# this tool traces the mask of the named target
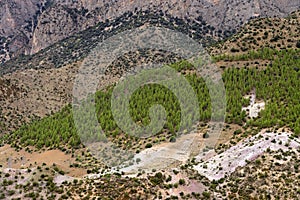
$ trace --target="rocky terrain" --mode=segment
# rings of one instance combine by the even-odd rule
[[[215,29],[211,35],[217,39],[221,39],[233,33],[250,19],[255,17],[274,16],[282,17],[299,8],[299,1],[295,0],[288,1],[278,0],[270,2],[265,0],[233,0],[229,1],[221,0],[215,1],[209,0],[202,0],[174,1],[176,0],[162,1],[118,0],[119,1],[97,0],[83,0],[75,1],[49,0],[38,1],[34,0],[24,0],[26,1],[15,0],[11,1],[5,0],[0,3],[0,47],[1,51],[0,54],[1,62],[4,62],[16,56],[24,54],[26,55],[35,53],[59,41],[96,24],[109,20],[113,20],[123,15],[128,12],[139,11],[148,11],[153,12],[158,16],[162,14],[169,15],[182,19],[188,22],[193,19],[203,21],[211,26]]]
[[[122,199],[300,199],[299,166],[299,137],[300,133],[299,108],[299,72],[300,44],[299,31],[300,11],[293,12],[285,18],[279,18],[296,9],[299,5],[299,1],[236,1],[232,2],[224,1],[120,1],[80,0],[75,3],[68,1],[25,1],[20,2],[16,1],[4,1],[0,3],[0,8],[6,10],[0,14],[6,18],[0,22],[1,43],[5,59],[9,60],[0,67],[0,136],[5,135],[0,142],[0,199],[15,198],[30,199]],[[71,121],[58,121],[64,119],[60,114],[61,109],[67,110],[72,98],[72,91],[74,79],[84,59],[95,46],[104,39],[129,28],[142,26],[144,24],[154,24],[180,31],[207,45],[207,51],[211,53],[213,60],[223,73],[225,82],[232,91],[227,91],[229,99],[234,92],[241,95],[228,100],[229,106],[237,108],[233,113],[229,113],[216,146],[212,147],[205,146],[203,141],[210,137],[206,130],[207,126],[206,122],[201,122],[197,131],[174,139],[161,135],[141,141],[134,139],[136,143],[142,143],[139,148],[131,147],[136,153],[132,163],[121,168],[111,169],[93,157],[89,149],[83,146],[62,144],[64,131],[73,125]],[[99,83],[106,86],[114,84],[126,69],[141,63],[162,61],[173,63],[179,60],[175,55],[164,52],[147,50],[138,52],[129,52],[111,64],[104,80]],[[47,130],[53,130],[53,122],[58,123],[58,142],[38,147],[35,133],[41,130],[25,131],[24,124],[30,126],[32,120],[35,124],[54,116],[41,131],[42,140],[57,136],[51,132],[49,137]],[[253,19],[234,35],[232,33],[250,18],[262,16],[278,16],[274,18]],[[130,143],[131,138],[121,134],[113,142]],[[197,74],[187,67],[177,71],[186,74]],[[283,92],[279,88],[293,92],[290,96]],[[21,129],[12,140],[5,140]],[[259,82],[255,85],[260,87],[256,91],[251,82]],[[29,10],[24,15],[20,13],[25,7]],[[217,41],[230,35],[230,37],[220,42]],[[274,121],[279,114],[281,121]],[[282,69],[275,64],[282,63]],[[28,135],[22,138],[23,133]],[[255,79],[250,77],[268,79]]]
[[[104,31],[100,32],[94,30],[102,30],[109,25],[92,28],[73,36],[46,49],[34,55],[11,60],[4,65],[0,70],[1,77],[0,86],[2,94],[0,99],[1,103],[1,116],[0,120],[3,125],[1,130],[6,130],[6,126],[13,128],[6,123],[14,124],[13,127],[19,127],[22,123],[27,121],[36,116],[41,117],[48,115],[59,110],[66,104],[71,102],[72,82],[83,59],[87,56],[90,49],[94,47],[103,35],[108,35],[113,33]],[[260,49],[266,47],[271,44],[277,47],[279,44],[287,48],[288,46],[296,48],[297,41],[299,41],[299,34],[295,34],[298,30],[300,18],[299,12],[295,12],[291,17],[284,19],[269,19],[255,20],[249,24],[231,39],[208,48],[208,51],[212,54],[222,54],[239,55],[244,51],[233,52],[229,49],[233,48],[237,49],[242,46],[242,41],[252,37],[251,41],[257,41],[255,45],[255,49]],[[161,53],[154,54],[150,52],[145,52],[141,54],[130,54],[120,58],[112,66],[111,74],[118,75],[115,67],[124,67],[124,63],[132,65],[139,63],[143,60],[147,62],[166,58]],[[235,66],[241,67],[250,66],[254,66],[262,68],[272,61],[257,59],[236,60],[228,58],[217,62],[215,64],[221,68]],[[264,35],[264,29],[271,31],[273,30],[283,35],[275,41],[269,42],[275,37],[270,33],[267,40],[259,40],[255,30],[258,22],[264,24],[266,28],[257,30],[262,35]],[[177,61],[171,54],[169,62]],[[124,23],[126,18],[120,18],[120,23]],[[179,23],[183,30],[186,26],[182,23]],[[293,30],[293,34],[287,34]],[[144,19],[149,21],[149,18]],[[251,43],[246,44],[251,46]],[[247,34],[244,33],[248,30]]]
[[[248,24],[237,34],[227,39],[221,43],[213,46],[209,48],[210,54],[225,54],[238,55],[244,52],[256,50],[263,47],[275,49],[298,48],[300,47],[300,12],[293,12],[286,18],[281,18],[257,19],[253,20]]]

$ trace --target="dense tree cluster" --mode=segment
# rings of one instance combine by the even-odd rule
[[[239,123],[244,117],[244,113],[240,110],[243,105],[242,96],[250,92],[254,87],[256,90],[256,98],[266,102],[266,108],[260,113],[259,117],[248,122],[249,125],[255,126],[260,128],[264,128],[277,126],[280,127],[287,126],[291,128],[297,136],[300,134],[300,122],[299,118],[300,112],[300,75],[299,71],[300,63],[299,50],[283,50],[279,51],[275,50],[261,50],[260,54],[256,54],[257,58],[255,59],[262,59],[271,55],[273,55],[272,64],[264,69],[248,68],[231,68],[226,70],[224,74],[224,80],[226,85],[227,97],[228,114],[227,118],[228,122],[232,122]]]
[[[237,60],[268,59],[272,62],[269,66],[263,69],[255,68],[228,68],[223,71],[223,78],[226,89],[227,103],[226,118],[226,122],[252,126],[260,128],[275,127],[273,126],[282,127],[286,126],[292,129],[297,137],[300,133],[300,59],[299,50],[280,50],[263,49],[257,52],[249,52],[244,55],[228,56],[224,55],[215,58],[215,60]],[[72,147],[78,147],[80,144],[80,138],[77,134],[73,119],[71,106],[67,106],[61,112],[24,126],[12,134],[8,140],[12,143],[19,143],[25,146],[30,145],[34,145],[39,148],[46,147],[59,147],[60,144],[67,144]],[[133,121],[143,126],[150,124],[149,110],[152,105],[159,104],[163,106],[167,113],[167,122],[160,133],[165,132],[173,134],[179,129],[182,109],[175,95],[167,88],[158,84],[149,84],[141,87],[133,93],[130,99],[130,113]],[[195,73],[185,73],[193,68],[191,65],[183,61],[172,65],[177,70],[183,74],[193,88],[198,98],[200,120],[204,122],[210,121],[211,113],[211,106],[209,92],[204,80]],[[95,96],[98,120],[107,137],[115,137],[122,132],[114,120],[111,108],[111,99],[114,86],[110,86],[105,90],[97,92]],[[246,113],[242,110],[242,106],[248,106],[249,100],[243,97],[255,88],[257,100],[262,100],[266,102],[266,106],[257,119],[246,120]]]

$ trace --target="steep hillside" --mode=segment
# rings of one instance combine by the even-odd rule
[[[272,18],[256,19],[247,24],[243,29],[233,36],[222,42],[214,46],[209,48],[210,54],[225,54],[236,55],[253,50],[257,50],[265,47],[275,49],[300,48],[300,11],[295,11],[286,18]]]
[[[215,31],[211,36],[217,36],[216,39],[221,39],[228,36],[250,19],[254,17],[275,16],[282,17],[299,8],[299,0],[288,1],[284,0],[269,1],[265,0],[232,0],[228,1],[224,0],[217,1],[205,0],[191,0],[185,1],[167,0],[152,1],[128,0],[118,0],[114,1],[104,0],[81,0],[77,1],[47,0],[40,1],[32,0],[21,1],[17,0],[9,1],[7,0],[0,3],[1,16],[0,30],[1,44],[0,61],[3,62],[8,60],[21,54],[30,54],[35,53],[73,34],[95,25],[100,22],[104,22],[107,20],[113,20],[123,15],[128,12],[137,11],[155,12],[157,16],[161,13],[189,21],[195,19],[202,18],[204,22],[211,25]]]
[[[81,32],[71,36],[31,56],[21,56],[6,63],[0,68],[0,74],[3,74],[15,71],[19,69],[24,69],[33,68],[37,69],[50,68],[55,68],[60,67],[66,64],[81,60],[87,56],[88,54],[98,43],[111,36],[122,31],[142,26],[146,24],[163,27],[182,32],[192,37],[196,40],[205,44],[213,43],[213,39],[211,36],[215,32],[213,27],[207,24],[200,18],[199,19],[187,22],[181,19],[172,17],[171,15],[165,15],[162,13],[158,16],[153,13],[146,11],[135,11],[133,12],[128,12],[115,20],[104,23],[101,22],[96,25]]]
[[[81,61],[96,44],[101,41],[103,36],[108,37],[113,34],[124,29],[131,27],[135,24],[139,25],[145,22],[150,23],[154,16],[149,15],[134,17],[135,21],[129,23],[128,13],[114,22],[106,24],[101,23],[94,27],[68,38],[49,47],[32,56],[24,56],[7,62],[0,70],[0,74],[6,74],[2,77],[3,81],[3,87],[11,88],[7,83],[13,84],[22,91],[16,95],[5,96],[1,99],[2,111],[2,121],[11,128],[18,127],[24,122],[28,121],[33,116],[38,116],[43,117],[47,114],[58,111],[71,100],[72,81],[81,63]],[[261,55],[256,55],[255,51],[251,54],[249,50],[232,53],[229,47],[238,46],[238,40],[228,39],[228,40],[215,46],[207,48],[214,54],[220,52],[224,54],[227,47],[228,56],[219,55],[215,57],[217,65],[222,68],[231,67],[256,67],[263,69],[273,61],[272,55],[268,56],[264,59],[260,59]],[[245,26],[240,33],[232,38],[239,38],[241,34],[247,30],[252,30],[256,29],[259,33],[263,33],[265,29],[270,31],[278,22],[278,18],[270,18],[268,19],[254,20]],[[174,22],[180,30],[184,31],[189,30],[195,30],[199,33],[207,31],[211,31],[209,26],[204,24],[204,28],[197,26],[197,24],[188,25],[178,19],[168,18],[166,16],[161,18],[155,18],[155,24],[166,24],[167,20]],[[283,33],[287,33],[291,30],[297,31],[299,18],[293,16],[299,16],[299,12],[297,12],[286,19],[280,19],[287,24],[280,31]],[[280,37],[276,43],[282,44],[281,48],[286,48],[295,47],[296,40],[299,36],[296,34],[285,34],[285,37]],[[131,63],[134,59],[138,64],[141,60],[141,55],[135,54],[131,54],[126,56],[113,64],[115,66],[124,66],[124,63]],[[254,48],[260,51],[267,45],[263,40],[253,39],[258,44]],[[160,54],[154,54],[150,53],[143,55],[149,60],[156,58],[167,59]],[[257,20],[259,23],[266,24],[263,29],[256,26]],[[109,31],[105,31],[106,27],[120,27]],[[201,35],[193,33],[192,37],[201,39]],[[167,62],[173,62],[177,60],[172,59]],[[169,24],[168,28],[175,28]],[[292,20],[296,23],[287,23]],[[20,122],[15,119],[22,119]],[[18,105],[18,109],[14,108]],[[7,119],[3,118],[5,115]]]
[[[84,199],[108,198],[121,199],[299,199],[299,159],[300,113],[300,50],[298,46],[299,34],[299,11],[285,19],[273,18],[255,19],[248,24],[236,35],[208,49],[212,54],[213,59],[223,71],[222,75],[226,89],[226,121],[216,147],[205,146],[203,142],[212,137],[207,131],[211,112],[208,91],[203,80],[186,61],[178,61],[175,55],[164,52],[147,50],[138,52],[131,52],[117,59],[111,66],[106,78],[99,83],[107,86],[104,90],[98,91],[95,99],[98,121],[102,125],[108,139],[123,149],[131,150],[141,157],[134,157],[125,168],[111,170],[106,164],[93,157],[91,151],[83,146],[73,121],[72,110],[70,105],[74,78],[82,61],[96,44],[103,39],[128,28],[152,23],[181,31],[200,41],[210,43],[214,29],[204,21],[198,22],[191,20],[187,22],[163,13],[158,18],[153,12],[141,11],[127,12],[117,19],[96,25],[56,43],[33,55],[10,60],[0,70],[0,133],[7,135],[1,137],[0,178],[0,198]],[[168,112],[167,122],[162,131],[156,135],[148,138],[135,138],[121,131],[113,119],[110,107],[113,85],[126,70],[139,64],[164,60],[185,77],[196,92],[199,99],[199,112],[201,119],[194,133],[186,134],[184,139],[174,136],[180,117],[177,99],[166,89],[155,84],[139,88],[132,96],[130,107],[135,122],[145,125],[149,122],[148,110],[150,106],[156,103],[163,104]],[[191,145],[175,157],[154,157],[152,165],[163,162],[167,166],[162,170],[151,169],[151,165],[146,166],[150,159],[149,152],[164,150],[172,145],[174,151],[186,146],[182,144],[193,139],[198,146]],[[199,154],[188,154],[195,147],[200,148]],[[123,170],[134,166],[142,166],[134,169],[137,173]],[[84,121],[90,128],[94,125]],[[245,41],[245,49],[240,45]],[[112,152],[118,154],[119,148]],[[105,154],[109,160],[111,154]],[[252,109],[256,115],[251,115]],[[166,162],[168,158],[173,162]]]
[[[49,6],[49,2],[46,0],[41,1],[37,0],[5,0],[0,2],[0,62],[4,62],[12,57],[15,57],[22,54],[29,54],[31,50],[31,42],[34,30],[37,24],[38,18],[41,13]]]

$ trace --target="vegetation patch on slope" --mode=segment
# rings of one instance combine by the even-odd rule
[[[300,132],[300,120],[299,116],[300,110],[300,85],[299,81],[300,73],[299,69],[300,67],[299,50],[263,50],[267,53],[253,53],[261,58],[266,56],[272,59],[272,64],[265,69],[247,68],[229,68],[224,70],[223,77],[225,84],[227,96],[227,106],[226,123],[232,123],[239,124],[246,127],[257,127],[260,129],[271,127],[279,127],[288,126],[296,134],[293,136],[299,136]],[[27,145],[35,145],[39,148],[45,147],[58,147],[63,144],[67,144],[71,147],[75,147],[79,145],[80,141],[76,131],[72,117],[71,106],[68,106],[60,112],[54,115],[24,126],[13,134],[11,135],[9,140],[11,144],[26,146]],[[131,98],[131,113],[134,120],[144,125],[149,124],[149,107],[154,104],[159,103],[163,104],[169,113],[167,123],[161,133],[169,133],[169,135],[165,135],[154,140],[144,141],[144,144],[136,147],[136,150],[146,147],[146,143],[152,143],[172,137],[172,134],[177,130],[180,116],[180,111],[175,96],[165,88],[158,85],[149,85],[139,89]],[[115,123],[111,112],[110,101],[113,86],[108,89],[96,93],[96,105],[98,113],[98,119],[108,137],[115,138],[114,142],[122,144],[125,140],[127,148],[135,146],[130,142],[130,137],[122,132]],[[199,98],[199,112],[201,117],[201,121],[206,122],[209,120],[211,115],[209,94],[203,79],[194,73],[186,73],[185,76],[194,89]],[[260,113],[258,118],[249,120],[246,116],[246,112],[242,111],[242,107],[248,104],[249,100],[244,98],[255,87],[257,98],[266,101],[266,108]],[[183,73],[188,70],[191,70],[192,66],[185,62],[180,62],[172,66]],[[237,56],[232,59],[237,59],[241,56]]]

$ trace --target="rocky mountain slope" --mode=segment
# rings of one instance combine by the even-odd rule
[[[46,48],[33,55],[21,56],[6,62],[0,69],[0,74],[3,74],[15,71],[19,69],[38,68],[57,68],[72,62],[80,60],[86,57],[89,52],[100,42],[109,37],[119,32],[130,29],[139,27],[145,24],[164,27],[172,30],[176,30],[191,36],[196,40],[200,41],[206,44],[211,43],[214,39],[210,36],[216,32],[213,27],[205,23],[202,19],[198,18],[198,21],[195,20],[188,22],[178,18],[175,18],[170,15],[161,14],[160,16],[156,16],[153,12],[143,11],[135,11],[133,12],[128,12],[113,21],[105,23],[100,23],[83,31],[73,35]]]
[[[0,2],[0,61],[4,62],[21,54],[33,54],[43,49],[56,42],[96,24],[103,21],[115,19],[130,11],[150,11],[160,15],[161,13],[189,21],[188,19],[202,19],[206,24],[210,24],[215,29],[214,34],[218,40],[229,35],[251,18],[263,16],[277,16],[282,17],[299,8],[300,4],[299,0],[277,0],[270,2],[266,0],[229,0],[184,0],[180,1],[174,0],[145,1],[135,0],[117,0],[113,1],[105,0],[80,0],[76,1],[48,0],[39,1],[35,0],[8,0]]]
[[[51,159],[35,163],[24,155],[35,156],[38,152],[24,154],[17,148],[18,138],[11,141],[10,151],[6,151],[8,145],[0,149],[1,153],[5,151],[0,160],[0,179],[1,183],[0,198],[40,198],[53,199],[57,198],[72,199],[91,199],[96,196],[118,199],[256,199],[299,199],[299,149],[290,149],[289,143],[293,139],[288,137],[283,141],[274,137],[257,138],[261,142],[281,147],[288,151],[276,151],[270,148],[256,159],[257,154],[245,161],[247,165],[236,168],[232,175],[227,174],[224,178],[211,181],[192,169],[195,159],[175,170],[147,173],[142,172],[133,178],[124,177],[119,174],[103,174],[96,179],[77,176],[71,177],[70,171],[87,169],[87,173],[99,173],[99,166],[87,158],[83,150],[77,153],[72,149],[60,148],[59,153],[65,152],[71,161],[63,163],[65,157],[61,157],[57,154]],[[203,20],[196,24],[197,19],[188,21],[173,17],[169,14],[162,13],[160,17],[155,17],[155,12],[139,11],[125,13],[119,17],[106,23],[100,23],[54,44],[33,55],[19,57],[8,62],[0,69],[0,133],[7,133],[19,128],[22,124],[27,123],[37,117],[45,117],[58,111],[71,101],[73,81],[82,60],[94,46],[102,39],[125,29],[144,23],[154,23],[171,28],[175,27],[198,40],[208,39],[212,35],[219,33]],[[282,124],[286,125],[288,119],[299,119],[299,109],[291,112],[299,103],[299,95],[293,97],[293,105],[284,110],[289,95],[271,88],[293,89],[295,94],[299,89],[299,51],[298,47],[299,37],[299,22],[300,18],[299,10],[286,19],[273,18],[254,20],[250,23],[236,35],[210,48],[211,52],[216,55],[216,65],[233,73],[225,79],[235,83],[233,93],[239,92],[242,88],[238,83],[244,82],[252,85],[251,77],[265,77],[258,82],[269,92],[279,97],[275,99],[267,98],[266,110],[272,110],[272,112],[263,111],[259,118],[263,118],[270,114],[271,121],[278,113],[273,111],[281,110]],[[249,142],[247,138],[258,133],[258,129],[254,129],[238,124],[234,121],[223,129],[224,137],[215,151],[221,156],[226,154],[232,145],[248,144],[241,148],[251,149],[255,147],[257,141]],[[119,59],[114,65],[124,65],[131,62],[143,60],[139,54]],[[226,162],[213,163],[217,171],[225,171],[227,167],[231,167],[231,163],[227,162],[227,157],[222,157]],[[5,169],[1,167],[15,166],[18,158],[20,163],[25,162],[26,169]],[[260,56],[264,47],[270,47],[271,55]],[[278,130],[275,126],[270,132],[275,135],[285,130]],[[276,103],[280,97],[282,104],[272,109]],[[198,136],[204,140],[204,132],[200,131]],[[49,155],[49,150],[41,149],[44,154]],[[239,161],[242,154],[231,160]],[[285,52],[285,49],[291,49],[295,52]],[[282,65],[282,70],[274,70]],[[13,156],[20,152],[19,157]],[[264,39],[265,32],[269,33]],[[275,46],[279,52],[275,53]],[[267,127],[272,126],[268,122]],[[121,136],[120,140],[125,141]],[[149,55],[145,56],[150,59]]]
[[[300,48],[300,12],[293,12],[286,18],[277,18],[257,19],[253,20],[244,27],[240,32],[220,43],[209,48],[211,54],[227,54],[236,55],[241,54],[250,50],[257,50],[263,47],[275,49],[279,50],[289,48]]]
[[[112,30],[109,32],[102,31],[107,27],[112,26],[109,22],[107,25],[101,24],[74,35],[43,50],[36,54],[30,56],[20,57],[17,59],[12,59],[0,68],[0,94],[2,94],[0,100],[1,105],[0,120],[1,127],[0,130],[5,131],[15,130],[23,123],[31,120],[33,116],[43,117],[59,110],[71,100],[73,80],[82,61],[89,51],[100,41],[103,36],[107,37],[111,34],[118,30]],[[256,44],[255,49],[258,50],[267,46],[273,36],[269,33],[269,40],[258,40],[254,30],[258,23],[265,24],[266,28],[257,30],[261,35],[266,30],[270,30],[277,26],[279,22],[277,18],[268,18],[270,19],[255,20],[246,25],[242,30],[232,38],[241,38],[237,40],[229,39],[223,43],[218,44],[208,49],[214,54],[235,54],[230,51],[231,47],[239,47],[242,42],[239,41],[245,37],[253,37]],[[299,36],[286,34],[291,30],[296,30],[298,26],[296,22],[300,21],[299,11],[291,15],[296,17],[289,17],[285,19],[280,19],[281,25],[285,25],[281,31],[285,37],[280,37],[273,45],[281,44],[283,48],[295,47],[297,40],[300,40]],[[216,63],[219,67],[229,67],[233,66],[242,68],[246,66],[253,66],[262,68],[269,64],[269,61],[251,59],[242,61],[233,59],[229,59],[225,61],[221,60]],[[131,55],[123,60],[124,63],[129,63],[133,61],[139,62],[141,55]],[[131,25],[128,21],[127,14],[119,18],[118,23],[124,24],[124,28]],[[182,30],[187,29],[192,29],[184,23],[177,23]],[[242,37],[240,36],[248,30],[252,31],[246,34]],[[116,62],[114,66],[123,65]],[[147,58],[151,58],[150,54],[146,54]],[[141,21],[133,21],[133,23],[137,22],[141,23]],[[246,53],[239,49],[240,53]],[[152,18],[145,18],[146,21]]]

